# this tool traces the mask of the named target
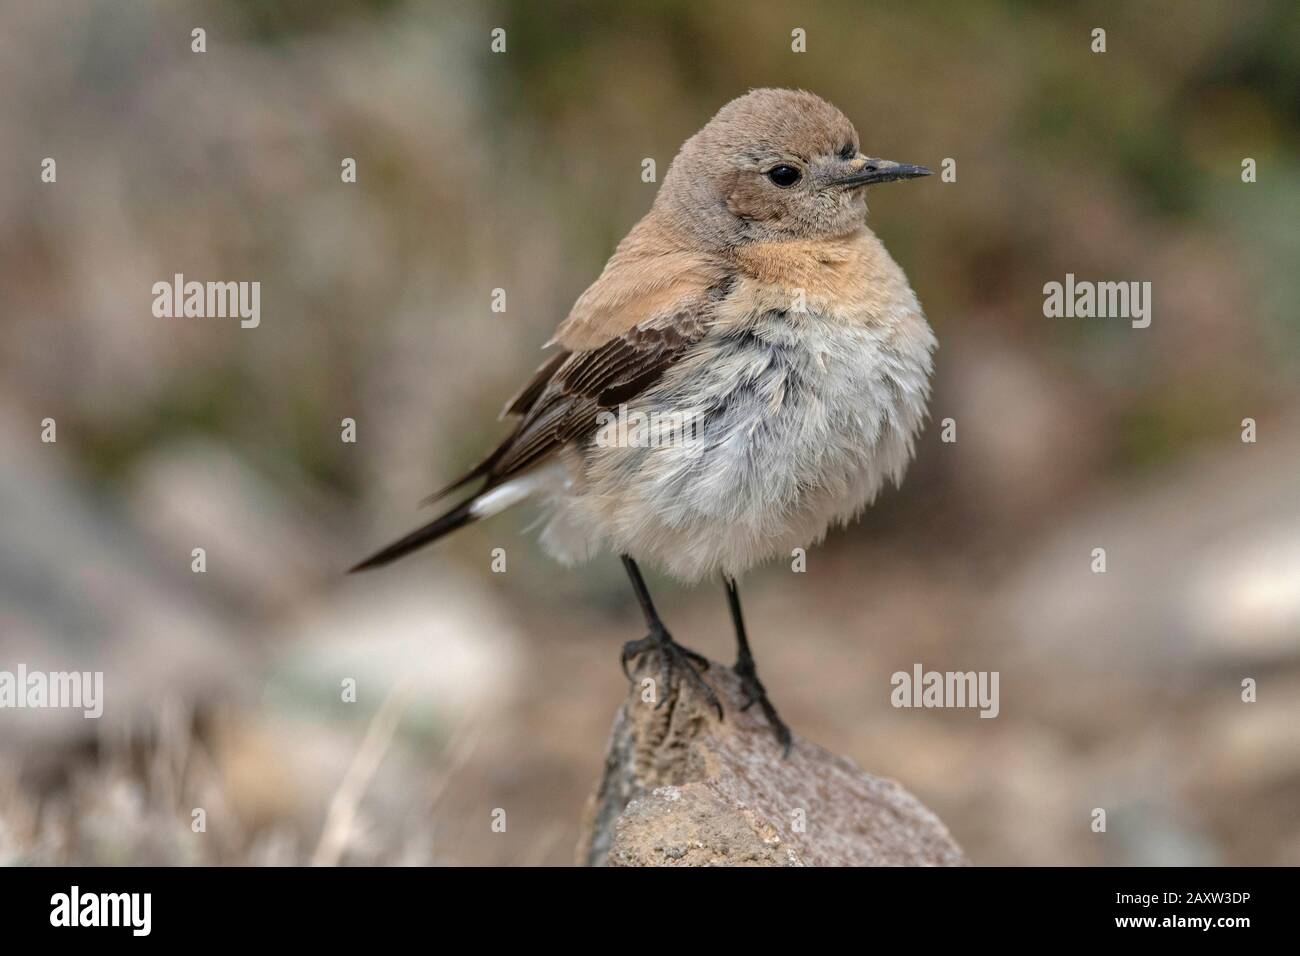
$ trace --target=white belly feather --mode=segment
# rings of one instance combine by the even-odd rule
[[[705,339],[626,409],[627,415],[695,423],[695,434],[648,448],[595,443],[570,463],[566,490],[557,492],[542,544],[563,561],[584,559],[602,546],[652,564],[689,583],[719,572],[735,575],[762,561],[820,541],[832,524],[847,522],[871,502],[887,480],[900,482],[925,415],[934,338],[910,294],[895,315],[874,316],[870,322],[838,316],[771,311],[739,316],[710,330]]]

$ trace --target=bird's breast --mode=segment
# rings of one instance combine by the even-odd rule
[[[853,291],[831,295],[829,280],[803,287],[788,284],[792,274],[740,274],[701,339],[652,386],[627,405],[630,417],[686,424],[670,434],[684,439],[631,446],[619,443],[589,446],[585,458],[586,507],[613,543],[636,556],[646,556],[686,580],[722,569],[734,574],[764,558],[818,540],[831,524],[851,519],[890,480],[901,480],[926,412],[934,338],[900,269],[880,269],[874,287],[889,294]]]
[[[720,317],[722,321],[746,321],[753,315],[767,311],[788,312],[795,323],[806,317],[846,324],[886,324],[905,323],[921,317],[921,308],[903,272],[873,232],[864,227],[849,236],[833,240],[756,244],[737,251],[738,283]]]

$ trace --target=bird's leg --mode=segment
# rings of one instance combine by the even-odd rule
[[[792,744],[792,736],[788,727],[780,718],[757,675],[755,662],[748,642],[742,614],[738,589],[735,579],[724,575],[724,584],[727,592],[728,602],[736,634],[738,650],[736,662],[733,669],[741,681],[746,698],[741,710],[747,709],[755,703],[759,704],[778,741],[782,747],[784,755],[788,757]]]
[[[715,692],[703,679],[700,672],[709,668],[705,657],[675,642],[659,617],[638,566],[630,556],[622,554],[622,560],[630,578],[649,631],[646,637],[624,644],[621,661],[625,675],[632,679],[627,663],[647,651],[656,651],[660,658],[660,682],[658,706],[662,706],[668,698],[670,690],[679,672],[696,688],[717,712],[719,719],[723,718],[723,710]]]

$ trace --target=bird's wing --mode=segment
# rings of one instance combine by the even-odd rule
[[[594,350],[640,327],[655,324],[696,302],[700,296],[726,278],[731,269],[719,259],[701,252],[687,250],[652,218],[648,217],[638,224],[619,245],[599,277],[579,298],[548,344],[558,344],[572,352]]]
[[[570,443],[583,441],[596,429],[600,410],[626,402],[652,385],[703,336],[713,309],[725,295],[730,283],[723,283],[677,303],[673,310],[652,316],[650,320],[592,349],[560,353],[543,366],[510,406],[523,412],[513,432],[490,455],[453,484],[425,500],[434,500],[479,478],[484,483],[462,503],[360,562],[351,570],[358,571],[387,564],[471,522],[501,509],[520,498],[510,495],[516,478]],[[509,500],[501,501],[494,490],[505,494]]]
[[[600,411],[628,402],[649,388],[704,335],[716,305],[726,294],[730,283],[724,279],[707,288],[694,288],[691,296],[675,300],[640,323],[588,349],[573,350],[557,363],[552,374],[523,414],[516,429],[487,459],[490,463],[482,473],[487,479],[485,487],[496,485],[543,460],[571,442],[583,440],[595,429]]]
[[[455,482],[426,499],[431,502],[478,479],[485,480],[480,493],[541,462],[567,444],[584,438],[596,427],[599,411],[629,401],[657,381],[704,333],[718,303],[729,291],[732,280],[726,269],[701,257],[639,241],[636,229],[613,256],[598,280],[582,295],[549,344],[562,346],[506,405],[503,415],[520,415],[514,431],[483,460]]]
[[[571,353],[566,349],[561,349],[540,366],[529,380],[505,405],[499,417],[503,419],[512,415],[524,415],[532,408],[560,366]]]

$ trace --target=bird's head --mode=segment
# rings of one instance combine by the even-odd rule
[[[863,156],[857,130],[839,110],[811,92],[759,88],[726,104],[704,128],[686,142],[671,165],[656,204],[676,227],[714,247],[735,247],[749,243],[826,239],[845,235],[860,227],[866,215],[865,186],[928,175],[930,169]]]

